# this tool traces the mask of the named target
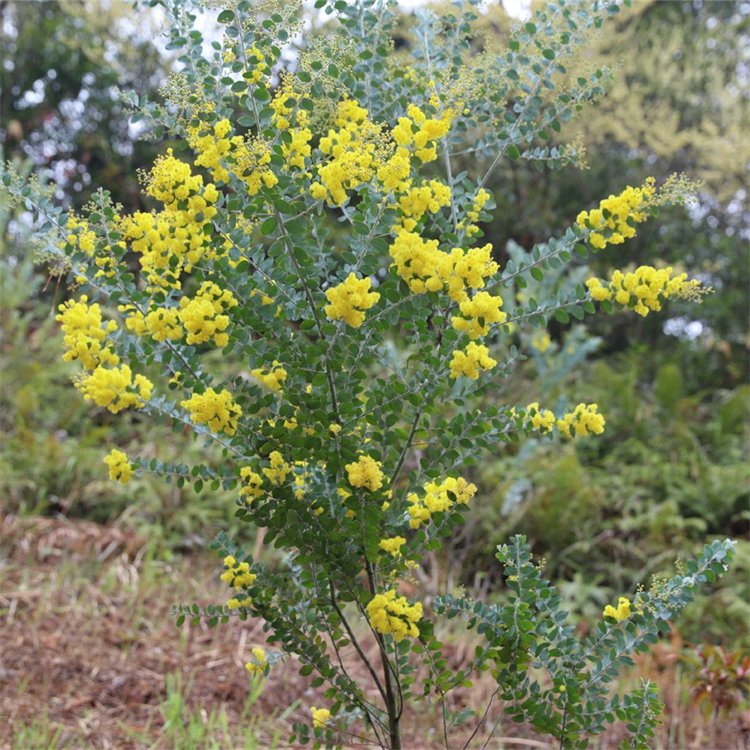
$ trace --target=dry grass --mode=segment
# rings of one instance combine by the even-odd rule
[[[275,668],[265,690],[254,693],[243,665],[253,644],[263,643],[262,622],[235,622],[212,630],[205,626],[175,628],[169,609],[174,602],[220,602],[225,593],[217,582],[214,558],[183,558],[171,565],[151,559],[146,541],[115,527],[47,518],[20,519],[8,515],[0,520],[0,718],[0,748],[31,750],[46,748],[175,748],[262,748],[286,746],[292,719],[308,718],[308,706],[321,700],[291,660]],[[658,681],[668,709],[657,748],[740,750],[749,746],[750,726],[743,727],[740,716],[709,724],[689,705],[687,679],[676,660],[676,646],[664,647],[639,665],[639,670]],[[418,750],[442,746],[438,708],[421,705],[406,719],[411,728],[404,747]],[[512,723],[498,725],[486,748],[548,748],[547,744]],[[481,708],[492,689],[488,682],[480,682],[472,690],[456,691],[455,706]],[[450,662],[458,666],[471,644],[448,635]],[[618,738],[614,732],[599,747],[613,748]]]

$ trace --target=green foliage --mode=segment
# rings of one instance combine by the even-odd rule
[[[594,601],[628,587],[633,580],[646,584],[652,574],[662,572],[665,564],[686,550],[697,551],[706,535],[730,534],[745,537],[750,476],[744,454],[749,403],[746,385],[729,391],[691,393],[682,381],[683,368],[671,361],[661,366],[653,383],[643,382],[649,374],[641,371],[644,355],[636,350],[631,355],[598,361],[587,369],[586,379],[590,392],[608,416],[608,430],[596,443],[550,444],[531,439],[482,466],[478,483],[492,500],[472,509],[474,543],[463,559],[462,580],[469,584],[478,573],[493,569],[485,543],[498,544],[515,530],[527,535],[534,549],[545,556],[548,573],[578,606],[573,609],[589,617],[595,605],[585,594],[589,582],[596,587]],[[691,605],[678,623],[685,637],[692,640],[710,637],[745,641],[748,597],[745,542],[739,542],[735,567],[710,599]],[[535,353],[533,366],[541,376],[527,369],[518,376],[518,386],[528,390],[532,377],[541,391],[548,381],[544,373],[558,370],[557,360],[568,347],[567,339],[544,354]],[[566,394],[571,387],[564,382],[550,393]],[[564,582],[577,576],[580,591]]]
[[[488,183],[500,207],[491,226],[484,227],[490,240],[500,243],[510,237],[527,249],[553,232],[561,215],[569,215],[624,183],[637,184],[654,172],[682,171],[702,183],[696,204],[688,210],[678,207],[662,211],[658,223],[647,228],[629,243],[628,260],[637,266],[658,254],[671,265],[690,264],[717,290],[697,309],[674,305],[671,320],[630,321],[621,316],[592,320],[589,327],[604,339],[606,355],[648,343],[650,355],[655,350],[680,360],[690,389],[732,387],[745,382],[750,363],[746,339],[746,300],[749,281],[744,240],[748,231],[748,212],[743,209],[747,140],[740,135],[747,118],[748,98],[736,81],[743,64],[740,52],[747,46],[749,9],[738,3],[655,2],[648,0],[634,4],[600,29],[583,55],[569,65],[569,77],[601,67],[612,71],[606,82],[607,93],[582,117],[571,120],[559,134],[553,133],[550,147],[572,155],[571,163],[587,166],[580,170],[566,169],[552,174],[532,159],[501,165]],[[478,48],[503,44],[512,24],[498,4],[479,20],[480,27],[473,44]],[[592,263],[601,273],[609,269],[609,259],[603,254]],[[721,90],[722,96],[696,93]]]
[[[37,2],[6,3],[0,10],[0,44],[5,52],[0,77],[0,118],[4,134],[4,158],[33,161],[38,172],[54,183],[69,204],[81,207],[100,183],[109,185],[117,200],[129,205],[139,205],[136,170],[154,157],[151,145],[136,143],[127,121],[128,107],[116,93],[117,86],[137,97],[155,91],[160,81],[159,67],[166,62],[150,35],[156,32],[156,20],[146,17],[125,0],[113,0],[105,5],[95,0],[41,0]]]
[[[211,530],[232,524],[231,502],[226,493],[214,491],[201,501],[176,470],[166,477],[171,486],[147,476],[125,487],[105,481],[106,469],[102,463],[102,444],[137,445],[147,455],[159,449],[162,456],[168,451],[184,461],[199,452],[166,430],[146,425],[141,419],[117,420],[92,413],[81,400],[70,397],[70,381],[76,369],[58,357],[63,342],[48,306],[38,300],[37,290],[44,280],[34,269],[30,257],[18,263],[9,258],[0,258],[0,365],[4,374],[0,382],[0,424],[4,437],[0,454],[0,493],[5,511],[19,513],[61,513],[104,523],[115,520],[152,538],[161,539],[168,550],[205,545],[213,534]],[[161,464],[168,475],[169,465]]]
[[[506,702],[505,712],[515,721],[529,723],[542,733],[555,737],[563,748],[586,748],[592,737],[604,731],[616,718],[624,722],[630,734],[629,747],[647,749],[662,708],[652,685],[644,684],[642,688],[626,695],[612,694],[612,688],[622,666],[633,664],[632,655],[646,651],[668,627],[666,623],[690,601],[699,587],[723,574],[732,558],[734,544],[727,540],[706,545],[696,560],[690,560],[672,579],[656,581],[648,592],[639,591],[634,595],[633,612],[620,623],[605,616],[582,642],[568,621],[560,595],[533,563],[530,550],[523,536],[515,536],[509,545],[498,546],[497,557],[503,567],[508,593],[502,605],[488,605],[466,598],[438,597],[434,609],[450,618],[464,616],[468,630],[476,629],[488,645],[479,651],[475,661],[476,668],[489,665],[498,685],[496,696]],[[541,679],[534,670],[544,674]]]
[[[601,621],[582,644],[566,622],[559,595],[534,566],[522,537],[497,552],[512,593],[507,607],[444,598],[435,611],[470,612],[468,624],[488,640],[469,664],[452,670],[429,612],[399,594],[399,581],[458,532],[476,488],[457,474],[503,445],[553,429],[570,437],[601,433],[605,423],[595,403],[559,417],[499,392],[524,358],[518,344],[544,350],[530,330],[582,319],[597,311],[580,260],[594,250],[592,223],[567,217],[557,235],[526,250],[513,244],[502,272],[478,241],[496,203],[483,189],[500,165],[530,160],[542,167],[568,165],[577,155],[546,148],[545,142],[602,90],[608,74],[603,68],[571,80],[567,66],[588,43],[591,33],[619,10],[617,3],[551,2],[510,36],[507,48],[469,62],[475,6],[416,13],[410,60],[391,54],[396,18],[387,4],[318,1],[315,6],[337,21],[299,51],[291,41],[302,31],[296,8],[238,2],[216,13],[217,41],[206,46],[190,2],[164,2],[170,42],[181,68],[165,87],[165,102],[141,102],[136,116],[155,138],[175,142],[144,179],[145,192],[164,206],[159,212],[125,215],[107,191],[96,191],[80,216],[63,211],[46,192],[8,169],[1,176],[14,208],[32,213],[45,256],[86,295],[61,310],[67,358],[79,359],[84,371],[75,380],[84,397],[113,414],[133,408],[133,425],[156,423],[155,432],[132,432],[133,459],[115,449],[107,459],[113,480],[154,474],[194,492],[235,492],[237,522],[265,530],[265,541],[283,554],[280,565],[264,565],[247,552],[242,533],[217,536],[231,598],[223,605],[178,607],[178,623],[262,617],[268,640],[298,658],[313,687],[325,687],[326,708],[311,709],[313,722],[295,722],[292,741],[339,746],[352,725],[382,747],[401,748],[400,721],[406,707],[436,693],[444,709],[444,733],[470,716],[445,710],[446,693],[470,682],[473,671],[492,668],[509,714],[573,748],[622,718],[640,748],[654,727],[659,702],[648,685],[619,700],[606,689],[635,652],[646,650],[701,583],[713,582],[731,556],[731,542],[714,543],[681,574],[636,597],[635,612],[620,623]],[[570,548],[575,532],[605,510],[599,493],[586,487],[572,513],[561,497],[582,483],[585,467],[570,449],[554,475],[560,480],[542,517]],[[576,330],[555,366],[541,369],[549,399],[598,343]],[[624,209],[619,228],[656,216],[661,199]],[[656,392],[667,410],[677,410],[675,371],[664,370]],[[149,444],[174,445],[186,433],[194,443],[171,462]],[[184,722],[178,685],[163,709],[172,727]],[[285,61],[284,51],[298,54],[294,75],[271,76]],[[188,725],[179,742],[201,742],[201,728]],[[549,685],[529,674],[536,664],[548,671]],[[352,672],[343,653],[354,652],[363,671]],[[472,154],[471,168],[457,170],[459,154]]]
[[[186,704],[183,693],[182,678],[180,673],[166,676],[166,696],[160,708],[164,723],[161,745],[179,750],[219,750],[230,743],[232,747],[248,750],[277,747],[280,740],[278,733],[272,737],[270,744],[265,736],[261,739],[258,727],[260,722],[254,710],[264,688],[262,681],[256,680],[252,683],[240,718],[241,732],[238,737],[238,727],[231,724],[224,708],[217,709],[211,708],[209,712],[191,710]]]

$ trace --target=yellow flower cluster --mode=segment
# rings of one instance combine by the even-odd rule
[[[71,246],[76,247],[89,257],[93,257],[95,251],[96,235],[89,227],[88,222],[80,219],[70,212],[66,225],[66,229],[70,232],[67,237],[67,241]]]
[[[312,197],[318,200],[327,200],[330,205],[339,206],[347,201],[347,192],[369,181],[376,172],[379,160],[378,149],[382,139],[381,129],[369,120],[368,111],[352,100],[346,99],[338,104],[335,124],[337,129],[329,129],[328,134],[319,140],[319,150],[329,159],[317,167],[318,181],[313,183],[310,190]]]
[[[189,144],[198,155],[194,162],[198,166],[203,166],[211,172],[212,178],[215,182],[224,183],[229,181],[229,172],[222,164],[222,160],[227,157],[232,149],[232,141],[227,137],[232,130],[231,123],[225,118],[216,123],[211,131],[202,134],[201,127],[191,129],[189,135]]]
[[[497,365],[497,361],[490,357],[488,348],[484,345],[478,344],[472,341],[468,345],[465,351],[461,350],[454,351],[450,362],[450,374],[452,378],[457,378],[460,376],[465,376],[475,380],[479,377],[481,371],[491,369]]]
[[[412,231],[416,226],[418,221],[428,212],[434,214],[438,212],[442,207],[450,205],[451,199],[451,193],[450,188],[439,180],[434,179],[417,187],[404,186],[403,193],[398,200],[398,207],[401,217],[396,229],[402,227],[408,231]]]
[[[407,511],[410,518],[410,527],[416,529],[425,523],[429,522],[433,513],[449,511],[455,504],[467,505],[478,489],[473,483],[468,483],[465,479],[458,477],[448,477],[442,482],[428,482],[424,488],[424,497],[420,497],[417,493],[408,493],[407,498],[409,505]]]
[[[410,605],[406,598],[398,595],[396,589],[391,589],[375,596],[368,604],[366,609],[368,618],[374,630],[384,635],[392,635],[396,642],[400,642],[405,636],[418,637],[420,632],[416,624],[422,618],[423,610],[421,602]]]
[[[394,537],[382,539],[379,543],[379,548],[385,552],[395,557],[401,557],[401,548],[407,541],[403,536],[396,536]]]
[[[304,461],[295,461],[293,470],[294,472],[293,481],[295,498],[298,500],[303,500],[310,489],[310,480],[311,474],[308,470],[308,462]],[[323,507],[317,507],[314,512],[315,515],[320,515],[323,511]]]
[[[298,107],[300,95],[294,90],[294,78],[291,74],[284,72],[279,86],[270,104],[273,111],[272,122],[276,128],[283,131],[291,128],[293,114],[296,119],[296,124],[300,126],[307,126],[309,122],[308,112]]]
[[[291,141],[282,143],[282,153],[288,166],[303,169],[305,168],[305,159],[311,157],[311,149],[310,142],[312,138],[312,133],[310,129],[306,127],[299,127],[290,130]]]
[[[88,375],[80,379],[76,385],[86,400],[93,401],[96,405],[106,408],[114,414],[130,407],[141,408],[147,400],[151,397],[153,385],[144,375],[136,375],[134,379],[130,367],[126,365],[109,369],[99,366]]]
[[[469,221],[464,220],[458,223],[457,229],[464,229],[467,236],[472,237],[478,233],[479,229],[476,223],[479,219],[480,213],[492,195],[486,190],[481,187],[476,194],[470,208],[466,213],[466,219]]]
[[[602,434],[606,423],[604,417],[599,413],[597,404],[578,404],[574,411],[566,413],[559,420],[550,409],[541,408],[538,402],[532,402],[527,405],[525,412],[525,427],[543,434],[550,433],[555,426],[562,436],[567,438],[578,437],[583,437],[593,434]]]
[[[349,325],[356,328],[360,327],[366,318],[364,312],[374,306],[380,300],[380,294],[376,292],[371,292],[371,278],[358,279],[354,273],[350,273],[346,280],[326,291],[325,295],[329,302],[325,307],[325,313],[331,320],[343,320]]]
[[[590,211],[583,211],[578,214],[576,221],[581,228],[593,230],[589,236],[588,242],[595,248],[602,249],[608,244],[620,244],[637,234],[633,224],[646,221],[649,204],[653,202],[656,192],[654,178],[648,178],[642,187],[635,188],[628,186],[620,195],[612,195],[601,201],[598,208]]]
[[[103,328],[101,309],[97,303],[88,305],[88,297],[84,295],[78,300],[69,300],[59,306],[59,313],[56,317],[57,321],[61,322],[64,335],[64,346],[66,350],[63,356],[64,361],[79,361],[85,370],[92,370],[100,365],[118,365],[119,359],[106,342],[107,334],[117,330],[116,321],[109,321]]]
[[[229,435],[235,435],[239,418],[242,414],[242,409],[234,400],[230,392],[224,389],[219,394],[212,388],[208,388],[203,394],[195,394],[189,399],[181,401],[180,405],[188,411],[193,422],[207,425],[215,433],[224,432]]]
[[[120,305],[117,309],[126,314],[125,325],[127,329],[139,335],[150,334],[156,341],[175,340],[181,339],[184,333],[179,320],[179,312],[177,308],[161,307],[156,307],[144,316],[141,312],[131,305]]]
[[[227,290],[223,290],[213,282],[206,281],[201,286],[196,296],[192,298],[184,297],[180,300],[179,318],[188,335],[186,340],[188,344],[201,344],[213,339],[215,345],[220,348],[226,347],[230,338],[226,332],[229,322],[229,317],[225,312],[239,304],[233,294]]]
[[[550,410],[540,408],[539,402],[532,402],[526,406],[527,427],[536,431],[543,433],[550,433],[556,422],[555,414]]]
[[[164,203],[164,210],[157,213],[138,212],[122,218],[119,225],[125,239],[130,240],[133,251],[141,254],[140,265],[150,288],[180,288],[180,274],[189,272],[202,258],[215,259],[225,248],[213,249],[204,230],[216,213],[215,203],[220,195],[212,183],[204,187],[202,177],[191,173],[190,166],[174,157],[170,148],[166,154],[158,158],[151,172],[146,178],[146,193]]]
[[[114,448],[102,461],[108,466],[110,479],[124,484],[130,481],[133,475],[133,471],[132,466],[126,454]]]
[[[271,161],[271,149],[268,143],[258,137],[245,137],[235,136],[232,140],[235,145],[232,155],[234,162],[233,172],[245,185],[250,196],[256,196],[263,187],[272,188],[278,183],[278,178],[271,169],[269,165]]]
[[[247,68],[242,75],[249,84],[258,84],[269,71],[269,67],[261,50],[259,50],[257,46],[253,45],[246,50]]]
[[[232,173],[244,183],[250,196],[257,195],[263,187],[272,188],[278,183],[278,179],[269,166],[271,159],[271,148],[263,139],[237,135],[228,137],[232,129],[231,124],[226,118],[216,123],[211,131],[206,132],[199,126],[190,130],[188,139],[191,147],[198,155],[195,163],[210,170],[214,181],[220,183],[228,183]]]
[[[555,422],[559,432],[566,437],[584,437],[593,434],[603,434],[605,426],[605,419],[598,411],[598,405],[594,403],[588,404],[581,403],[576,406],[574,411],[566,414]]]
[[[356,462],[349,463],[345,467],[347,471],[349,484],[353,487],[358,488],[364,488],[372,492],[376,491],[382,487],[384,475],[382,471],[382,464],[371,457],[366,455],[360,455]]]
[[[407,108],[407,116],[398,118],[398,124],[392,129],[392,137],[399,147],[409,149],[423,163],[434,161],[437,157],[436,142],[446,136],[449,132],[454,116],[453,109],[447,109],[437,118],[427,116],[421,108],[414,104],[410,104]]]
[[[619,623],[628,618],[631,613],[631,603],[629,599],[625,597],[619,597],[617,607],[610,605],[606,606],[603,611],[603,616],[613,618]]]
[[[651,311],[661,311],[662,302],[670,297],[699,301],[706,290],[697,279],[688,280],[686,273],[674,274],[671,267],[659,269],[649,266],[640,266],[631,272],[614,271],[609,281],[604,283],[596,277],[589,278],[586,283],[592,298],[597,301],[613,301],[621,305],[630,307],[638,314],[644,317]]]
[[[298,106],[292,106],[289,100],[298,102],[299,94],[294,91],[294,78],[290,75],[285,75],[280,86],[270,104],[273,111],[272,122],[276,128],[282,131],[289,131],[290,140],[282,139],[282,153],[288,166],[304,169],[305,165],[305,158],[311,156],[311,145],[312,133],[309,127],[309,113]],[[292,118],[297,126],[292,127]]]
[[[377,168],[377,177],[388,192],[401,191],[408,189],[409,182],[407,178],[409,177],[411,170],[411,162],[408,150],[404,148],[397,148],[395,152]]]
[[[161,342],[168,339],[173,340],[181,339],[183,335],[183,330],[180,324],[180,312],[175,308],[162,307],[150,311],[145,317],[144,322],[145,328],[155,340]]]
[[[189,164],[174,157],[172,149],[168,149],[166,155],[158,156],[150,172],[145,177],[146,193],[162,203],[168,208],[176,208],[178,203],[197,196],[203,187],[203,178],[199,175],[193,175]]]
[[[222,573],[220,577],[222,581],[234,589],[235,593],[239,595],[244,594],[244,590],[252,585],[257,578],[257,575],[251,572],[249,563],[245,562],[237,562],[234,556],[229,555],[224,558],[224,567],[227,569]],[[228,609],[235,609],[250,606],[252,599],[249,595],[231,597],[227,603]]]
[[[96,235],[86,220],[79,219],[72,211],[67,218],[66,228],[69,233],[66,239],[68,244],[71,248],[79,250],[92,259],[99,270],[94,274],[94,278],[103,277],[112,278],[115,274],[115,261],[110,245],[105,245],[98,253],[96,247]],[[80,283],[85,282],[85,277],[81,276],[76,279]],[[115,221],[119,221],[119,217],[115,217]],[[122,242],[117,244],[122,247]],[[64,242],[60,247],[64,247]]]
[[[240,497],[248,503],[264,495],[263,484],[263,478],[250,467],[243,467],[240,471],[240,475],[242,484],[239,491]]]
[[[314,729],[323,729],[331,717],[331,713],[329,709],[312,707],[310,709]]]
[[[280,392],[287,377],[287,372],[279,361],[274,360],[271,369],[258,368],[251,370],[251,375],[264,385],[265,387],[274,392]]]
[[[494,296],[484,291],[479,291],[472,298],[462,301],[459,306],[462,317],[452,316],[452,324],[454,329],[464,332],[473,340],[488,334],[492,324],[505,322],[507,315],[499,310],[503,303],[501,296]]]
[[[288,475],[292,470],[291,465],[286,462],[279,451],[272,451],[269,456],[270,466],[263,469],[263,473],[273,485],[280,485],[284,483]]]
[[[408,284],[411,291],[415,293],[438,292],[445,290],[453,300],[460,303],[469,297],[466,289],[480,289],[485,285],[485,280],[497,272],[498,266],[492,259],[492,247],[488,244],[482,247],[469,249],[455,248],[449,253],[440,250],[438,240],[425,240],[417,233],[400,230],[389,247],[389,253],[394,262],[398,275]]]
[[[341,205],[346,202],[348,192],[369,181],[376,175],[387,191],[405,193],[400,202],[405,227],[412,229],[420,217],[428,210],[435,212],[450,202],[450,190],[437,180],[413,189],[410,179],[412,154],[423,163],[437,159],[436,142],[448,134],[453,118],[452,110],[447,110],[439,117],[429,117],[415,104],[409,106],[406,117],[401,117],[397,126],[390,131],[392,140],[387,141],[382,128],[371,121],[367,110],[351,99],[346,99],[339,103],[333,128],[320,140],[319,147],[322,154],[328,157],[327,161],[317,167],[318,181],[311,186],[311,195],[317,200],[327,200],[330,205]],[[298,156],[298,163],[301,168],[304,163],[301,148],[308,149],[307,133],[300,133],[289,146],[290,152]],[[288,124],[281,100],[278,105],[279,113],[275,116],[282,125]]]
[[[251,660],[245,664],[245,667],[250,674],[253,675],[266,672],[268,665],[267,655],[265,649],[259,646],[253,647],[251,652],[252,656]]]

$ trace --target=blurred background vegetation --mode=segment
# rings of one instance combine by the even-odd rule
[[[696,206],[665,211],[621,251],[632,264],[662,259],[690,270],[716,290],[699,308],[671,304],[665,313],[643,319],[631,314],[600,316],[584,327],[550,323],[547,333],[515,333],[528,357],[497,398],[505,402],[567,404],[582,399],[598,402],[609,423],[603,438],[573,443],[530,440],[499,451],[471,471],[481,490],[465,530],[445,552],[430,559],[422,577],[435,590],[466,584],[492,596],[498,584],[492,548],[516,531],[527,535],[553,578],[559,580],[575,617],[598,617],[604,604],[666,569],[675,557],[692,553],[709,538],[731,536],[741,541],[734,570],[721,584],[689,609],[677,625],[685,639],[739,649],[750,644],[750,473],[747,448],[750,411],[748,314],[750,217],[745,202],[750,156],[749,3],[639,0],[599,32],[577,66],[616,68],[606,96],[554,137],[560,145],[576,140],[586,148],[588,168],[538,171],[521,160],[497,170],[489,187],[498,205],[495,222],[483,228],[501,261],[562,230],[581,210],[629,184],[682,171],[703,184]],[[69,385],[73,369],[60,360],[61,340],[53,312],[66,293],[34,263],[34,227],[0,203],[0,302],[2,377],[0,396],[0,506],[14,514],[57,514],[124,526],[150,535],[163,554],[177,555],[209,541],[216,529],[233,525],[234,498],[208,487],[202,493],[146,477],[125,487],[108,482],[102,460],[110,444],[169,462],[203,448],[164,428],[90,409]],[[0,45],[6,52],[0,73],[0,134],[3,156],[50,185],[60,201],[79,209],[100,185],[129,211],[143,209],[136,169],[149,166],[161,145],[141,141],[118,95],[119,88],[155,98],[174,61],[158,40],[159,12],[119,0],[56,0],[35,2],[0,2]],[[478,24],[477,48],[501,44],[513,21],[496,4]],[[400,54],[408,54],[410,17],[404,13]],[[600,273],[613,256],[602,253],[593,268]]]

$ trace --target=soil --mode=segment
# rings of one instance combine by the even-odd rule
[[[168,682],[180,679],[184,720],[210,721],[210,714],[224,711],[229,728],[256,724],[257,747],[287,747],[292,721],[309,720],[309,705],[326,705],[320,693],[309,688],[309,677],[301,677],[293,659],[275,666],[263,692],[248,712],[249,678],[244,666],[252,646],[265,643],[262,621],[233,622],[213,629],[204,624],[176,626],[169,608],[178,601],[220,602],[224,594],[217,581],[214,558],[178,558],[168,565],[148,558],[146,540],[117,527],[59,518],[0,518],[0,748],[117,748],[187,748],[165,722]],[[675,666],[666,648],[645,665],[662,687],[667,713],[657,748],[736,750],[750,747],[750,717],[746,714],[706,723],[684,700],[675,686]],[[443,747],[440,714],[420,706],[407,721],[414,729],[404,738],[404,747],[415,750]],[[511,722],[499,726],[485,748],[552,748]],[[493,688],[482,681],[475,688],[456,692],[456,704],[481,708]],[[213,744],[196,744],[188,747],[246,747],[238,731],[236,746],[224,738]],[[459,665],[464,655],[461,645],[449,646],[449,663]],[[616,731],[597,747],[615,748],[618,740]],[[487,735],[480,732],[470,747],[481,748]],[[46,726],[47,735],[30,733],[29,727]],[[455,739],[452,747],[461,748],[467,733]],[[276,746],[271,735],[282,737]]]

